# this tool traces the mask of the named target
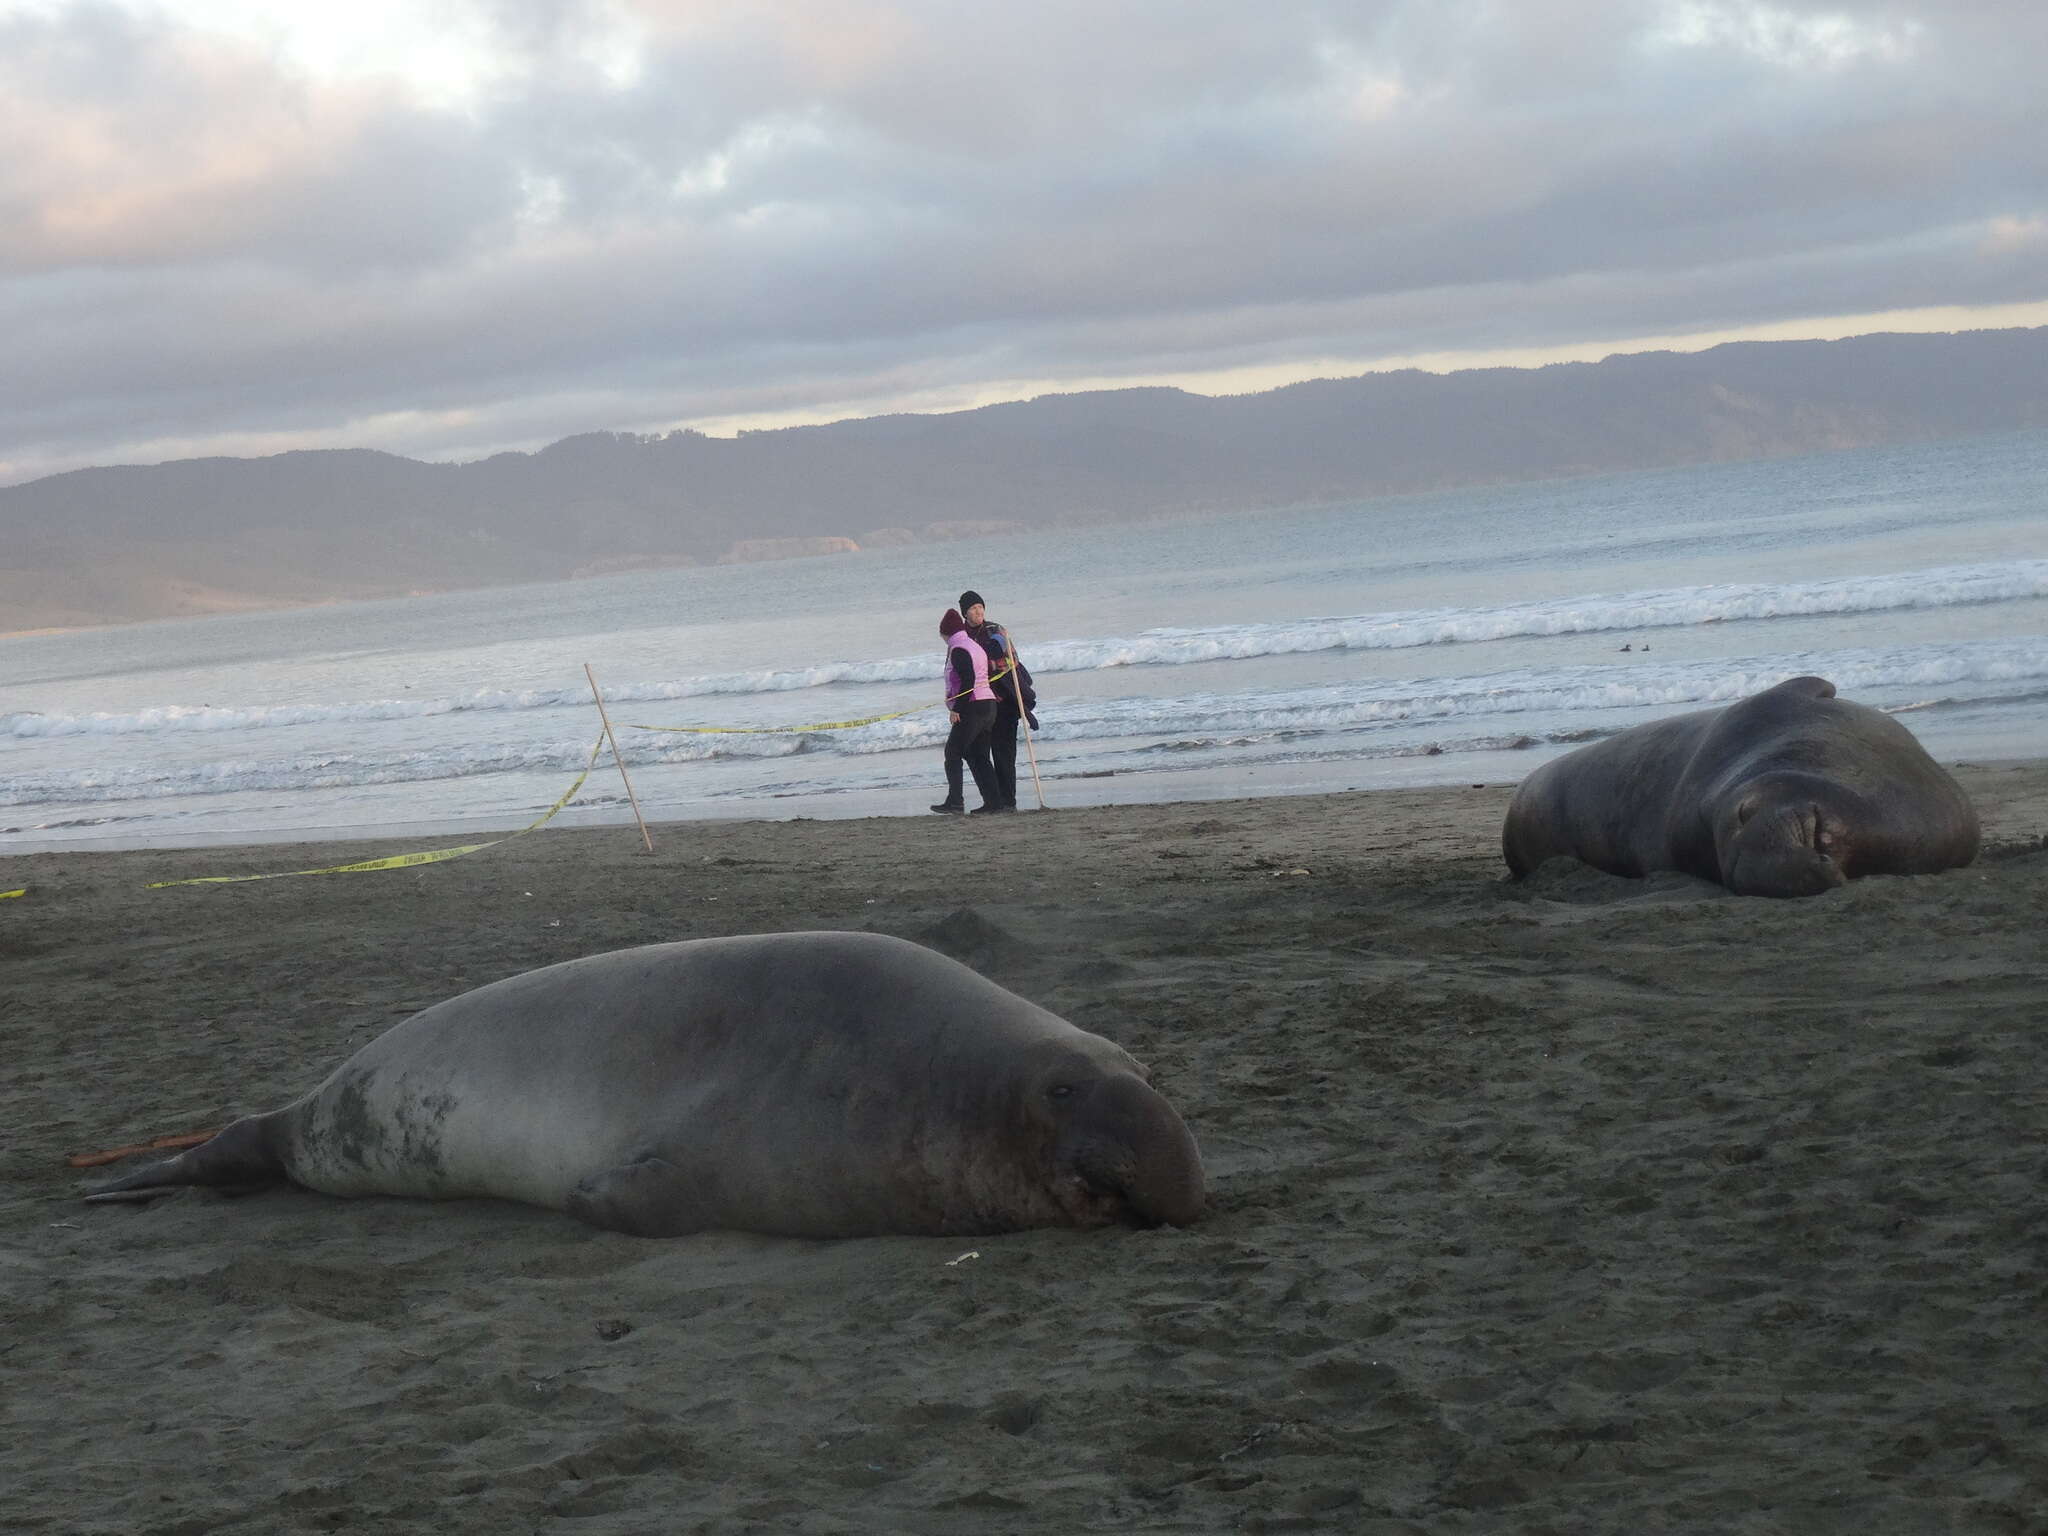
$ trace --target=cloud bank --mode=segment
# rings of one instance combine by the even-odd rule
[[[1371,3],[1016,4],[509,0],[410,9],[367,1],[314,25],[257,4],[0,3],[0,482],[95,463],[343,444],[461,459],[594,428],[649,430],[953,405],[1120,379],[1266,381],[1414,356],[1535,355],[1646,336],[1691,336],[1948,306],[2010,324],[2048,321],[2048,11],[2033,0],[1817,4],[1717,0]]]

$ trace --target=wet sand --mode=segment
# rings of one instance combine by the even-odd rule
[[[654,1531],[2040,1532],[2048,1498],[2048,1074],[2048,762],[1963,767],[1991,846],[1973,868],[1784,902],[1744,899],[1678,876],[1631,883],[1567,865],[1509,884],[1497,855],[1503,786],[1078,809],[1000,818],[662,825],[650,856],[631,829],[547,831],[421,869],[149,891],[149,879],[299,868],[403,850],[386,844],[35,855],[0,860],[0,951],[0,1530],[65,1532]],[[83,1206],[68,1154],[206,1126],[287,1100],[411,1010],[545,962],[643,942],[804,927],[872,929],[930,943],[1145,1059],[1204,1147],[1212,1208],[1192,1229],[817,1242],[723,1234],[645,1242],[510,1204],[187,1191],[148,1206]]]

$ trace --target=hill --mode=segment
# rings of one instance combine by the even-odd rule
[[[1938,335],[1873,335],[1832,342],[1736,343],[1693,354],[1645,353],[1540,368],[1367,374],[1218,399],[1161,387],[1058,395],[945,415],[880,417],[718,438],[687,431],[654,437],[599,432],[466,464],[431,464],[366,450],[292,452],[260,459],[213,458],[76,471],[0,490],[0,596],[11,632],[570,577],[634,568],[816,553],[1031,528],[1362,499],[1410,491],[1867,447],[2048,425],[2048,327]]]

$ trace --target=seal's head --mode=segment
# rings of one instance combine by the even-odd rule
[[[1723,884],[1736,894],[1787,897],[1817,895],[1847,882],[1855,849],[1855,827],[1868,822],[1852,791],[1818,776],[1798,773],[1776,773],[1744,783],[1723,798],[1714,820],[1715,845]]]
[[[1034,1145],[1055,1200],[1075,1226],[1189,1224],[1200,1216],[1205,1200],[1204,1171],[1194,1138],[1174,1108],[1147,1082],[1144,1068],[1106,1040],[1085,1038],[1081,1041],[1049,1043],[1035,1050],[1015,1079],[1014,1111],[1023,1138]]]

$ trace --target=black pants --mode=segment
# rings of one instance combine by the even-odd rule
[[[952,726],[945,748],[944,759],[948,803],[963,804],[963,762],[973,778],[984,804],[1002,804],[992,759],[991,733],[996,721],[997,704],[992,700],[961,699],[956,706],[959,718]]]
[[[1020,719],[1013,709],[999,702],[997,715],[990,736],[992,763],[997,789],[1002,803],[1012,808],[1016,807],[1016,755]]]

